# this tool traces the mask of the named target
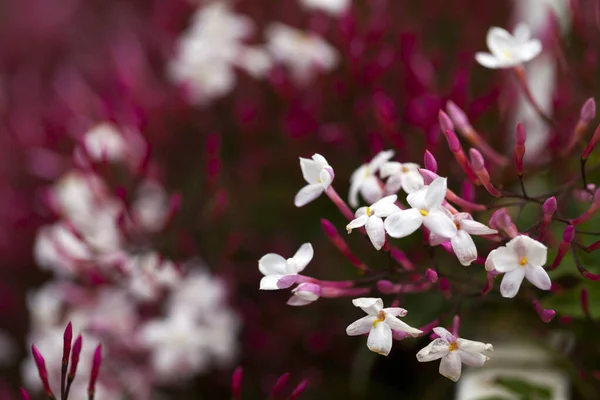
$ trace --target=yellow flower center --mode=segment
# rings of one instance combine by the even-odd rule
[[[372,208],[368,207],[366,209],[366,214],[367,216],[371,216],[372,214],[371,209]]]
[[[378,314],[378,318],[373,322],[373,328],[375,328],[379,322],[383,322],[385,319],[385,315],[384,311],[380,311]]]
[[[420,209],[420,211],[421,215],[425,217],[426,216],[428,215],[428,211],[423,209]]]
[[[520,260],[520,265],[524,267],[525,265],[526,267],[527,262],[528,262],[526,257],[522,257]]]
[[[502,52],[505,57],[509,59],[512,58],[512,53],[508,50],[503,50]]]
[[[449,350],[450,352],[455,351],[459,349],[459,346],[457,342],[454,342],[449,344]]]
[[[408,173],[409,171],[410,170],[406,167],[402,167],[402,172],[404,173]]]

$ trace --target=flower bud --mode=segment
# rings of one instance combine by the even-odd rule
[[[522,124],[518,123],[515,133],[515,143],[514,150],[515,162],[518,174],[521,175],[523,174],[523,159],[525,151],[526,134]]]
[[[594,118],[596,113],[596,105],[595,101],[593,97],[590,97],[584,104],[581,109],[580,115],[580,119],[586,123],[590,123]]]
[[[419,173],[420,173],[424,180],[424,183],[427,185],[431,184],[435,179],[439,177],[440,176],[433,172],[428,169],[418,169]]]
[[[439,279],[439,287],[441,291],[443,296],[448,300],[451,296],[451,289],[450,284],[447,278],[443,277]]]
[[[547,216],[551,218],[555,212],[557,208],[557,203],[556,198],[553,196],[549,198],[544,202],[542,207],[543,213],[545,217]]]
[[[450,131],[454,131],[454,126],[451,119],[450,118],[444,111],[440,110],[438,114],[438,119],[440,128],[442,132]]]
[[[291,373],[284,373],[284,374],[280,376],[273,387],[269,398],[273,400],[283,399],[285,396],[283,393],[286,387],[289,380],[290,374]]]
[[[36,347],[35,345],[32,345],[32,354],[41,380],[46,394],[50,398],[55,398],[50,387],[48,379],[48,373],[46,368],[45,361],[42,355]]]
[[[242,398],[242,387],[243,375],[243,371],[242,367],[237,367],[234,372],[232,376],[231,391],[233,399],[234,400],[241,400]]]
[[[490,180],[489,174],[485,166],[485,162],[483,157],[481,153],[475,148],[471,148],[469,151],[473,171],[481,183],[490,194],[495,197],[501,197],[500,191],[494,187]]]
[[[391,281],[387,280],[379,280],[377,283],[377,287],[379,291],[383,294],[390,294],[394,293],[394,285]]]
[[[536,311],[542,320],[542,321],[547,323],[551,321],[552,321],[556,314],[555,310],[549,309],[544,309],[536,298],[532,302],[532,303]]]
[[[428,281],[432,283],[436,283],[438,280],[438,275],[436,271],[434,269],[428,268],[426,272],[425,277]]]
[[[83,340],[80,334],[75,341],[72,350],[70,370],[68,376],[68,380],[72,381],[75,377],[79,360],[80,355],[82,348],[82,340]]]
[[[94,398],[96,382],[98,377],[101,363],[102,362],[101,345],[99,344],[96,348],[93,359],[89,383],[88,388],[88,398],[92,399]]]
[[[308,384],[308,380],[304,380],[299,384],[298,384],[294,390],[293,390],[288,399],[291,400],[296,400],[305,390]]]
[[[446,104],[446,110],[448,114],[453,122],[458,128],[464,132],[471,130],[471,126],[466,113],[453,102],[449,100]]]
[[[456,135],[453,131],[447,130],[449,131],[445,131],[445,135],[450,149],[453,153],[456,153],[462,151],[459,140],[458,139]]]
[[[559,245],[558,251],[556,256],[551,266],[547,269],[552,270],[557,268],[560,264],[567,253],[570,250],[572,241],[574,240],[575,232],[575,227],[572,225],[568,225],[565,229],[563,233],[563,238]]]
[[[433,154],[427,150],[425,151],[424,160],[424,164],[426,169],[434,173],[436,173],[438,168],[437,162]]]

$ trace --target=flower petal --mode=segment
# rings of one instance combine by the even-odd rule
[[[281,256],[277,254],[273,253],[268,253],[262,257],[258,262],[258,266],[259,270],[262,274],[266,276],[271,275],[284,275],[288,272],[286,270],[287,264],[287,260]]]
[[[384,323],[386,323],[394,330],[405,332],[409,334],[414,337],[416,337],[423,333],[421,330],[415,328],[410,326],[396,317],[391,315],[386,317]]]
[[[500,60],[490,53],[479,52],[475,54],[475,60],[482,66],[491,69],[505,68],[505,63]]]
[[[521,245],[525,248],[525,253],[524,255],[527,259],[528,264],[534,266],[542,266],[546,264],[547,260],[547,247],[538,241],[524,235],[519,235]]]
[[[402,187],[403,179],[403,175],[401,174],[395,174],[388,178],[388,179],[385,184],[385,192],[389,194],[393,193],[397,193]]]
[[[401,172],[402,168],[402,164],[398,162],[394,161],[388,161],[390,162],[386,162],[379,168],[380,177],[384,179],[391,176],[391,175],[395,175]]]
[[[402,210],[397,212],[387,217],[384,223],[384,227],[389,235],[395,238],[399,238],[407,236],[416,231],[420,227],[423,222],[423,218],[419,210],[412,208],[414,209]]]
[[[376,250],[380,250],[383,246],[385,244],[386,234],[383,220],[376,216],[372,216],[367,219],[366,228],[367,234],[372,243]]]
[[[371,210],[375,216],[383,218],[387,217],[401,210],[395,203],[397,196],[395,195],[385,197],[377,202],[371,206]]]
[[[364,180],[360,188],[360,192],[364,200],[370,204],[372,204],[382,198],[383,194],[383,190],[380,185],[378,180],[375,176],[371,175]]]
[[[474,242],[470,235],[466,232],[461,229],[457,231],[457,234],[451,240],[452,248],[462,266],[469,266],[473,261],[477,259],[477,249]]]
[[[493,347],[491,344],[459,338],[457,341],[460,349],[468,352],[481,353],[487,351],[493,351]]]
[[[432,246],[436,246],[449,241],[450,239],[444,237],[436,234],[432,232],[430,232],[429,235],[429,245]]]
[[[492,55],[501,60],[506,58],[505,54],[508,50],[509,53],[513,51],[515,41],[513,37],[509,32],[502,28],[496,27],[491,27],[488,31],[486,38],[486,43]]]
[[[458,351],[461,361],[465,364],[469,366],[480,367],[484,365],[484,363],[490,358],[480,353],[474,353],[466,351],[460,348]]]
[[[542,50],[542,45],[540,41],[536,39],[530,41],[521,45],[519,49],[519,57],[522,62],[526,62],[532,60],[540,54]]]
[[[507,247],[500,247],[489,253],[488,258],[498,272],[508,272],[520,267],[520,261],[518,256],[515,251]]]
[[[395,317],[402,316],[402,317],[406,315],[407,315],[407,310],[406,310],[402,308],[394,307],[390,307],[388,308],[383,308],[383,311],[387,314],[385,315],[390,315]]]
[[[355,321],[346,328],[346,332],[348,336],[356,336],[365,334],[371,331],[374,321],[378,318],[375,316],[369,315]]]
[[[449,353],[449,343],[443,339],[439,338],[434,340],[428,345],[417,353],[416,357],[419,362],[427,362],[431,361],[436,360],[445,356]]]
[[[513,32],[513,36],[517,42],[521,43],[525,43],[529,40],[531,36],[531,32],[529,26],[526,24],[522,23],[518,23],[516,27],[514,28]]]
[[[312,157],[312,159],[316,162],[322,167],[329,165],[327,160],[321,155],[317,153],[315,153]]]
[[[315,301],[316,300],[311,300],[307,299],[294,295],[292,296],[291,296],[287,303],[287,305],[294,306],[302,306],[307,305]]]
[[[392,346],[393,340],[392,335],[392,331],[389,325],[380,321],[378,324],[377,322],[370,331],[367,341],[367,347],[372,351],[382,355],[386,356],[390,353]]]
[[[305,268],[312,259],[314,255],[314,251],[311,243],[304,243],[292,257],[295,262],[297,270],[292,272],[298,273],[305,269]],[[291,272],[293,271],[288,271]]]
[[[381,298],[359,298],[352,300],[353,305],[360,308],[365,312],[370,315],[376,316],[383,308],[383,302]]]
[[[375,156],[373,158],[370,162],[368,166],[370,173],[375,174],[379,168],[392,158],[395,154],[393,150],[385,150],[387,151],[382,151],[380,152]]]
[[[533,285],[542,290],[550,290],[551,286],[551,281],[547,273],[542,266],[527,266],[525,269],[525,276]]]
[[[452,343],[458,339],[451,333],[446,329],[438,326],[438,327],[433,328],[433,332],[441,338],[448,342],[448,343]]]
[[[461,374],[461,358],[458,351],[454,351],[449,353],[449,354],[442,358],[439,369],[439,373],[455,382],[460,378]]]
[[[445,237],[450,238],[454,237],[457,233],[457,228],[452,219],[439,207],[437,208],[431,209],[425,217],[423,217],[423,224],[432,232],[441,236]]]
[[[426,210],[430,210],[441,205],[446,195],[447,189],[447,178],[437,177],[428,187],[425,196],[425,200]]]
[[[382,198],[371,205],[370,207],[373,211],[378,208],[380,208],[383,206],[387,206],[395,203],[397,199],[397,195],[393,194],[394,195],[389,195]]]
[[[312,184],[307,185],[300,189],[300,190],[296,195],[294,199],[294,203],[296,207],[301,207],[313,201],[319,197],[325,190],[322,184],[318,183]]]
[[[281,279],[287,275],[269,275],[263,277],[260,282],[260,290],[278,290],[283,288],[279,287],[278,284]]]
[[[354,229],[359,228],[364,226],[369,218],[365,215],[363,215],[353,220],[348,224],[347,223],[346,229],[349,233]]]
[[[404,173],[401,177],[402,184],[402,188],[405,192],[409,194],[415,192],[420,189],[424,188],[424,180],[420,173],[416,170],[409,170],[409,172]]]
[[[307,183],[312,184],[317,184],[319,179],[320,174],[322,167],[319,163],[313,160],[300,157],[300,165],[303,177]]]
[[[506,298],[513,298],[518,292],[523,279],[525,275],[525,268],[520,267],[506,273],[503,278],[500,287],[500,291],[502,296]]]
[[[486,271],[491,271],[495,269],[494,263],[495,253],[497,249],[493,250],[489,253],[487,258],[485,262],[485,267]]]
[[[499,233],[496,229],[492,229],[485,225],[479,222],[475,221],[471,219],[465,219],[460,220],[461,229],[472,235],[487,235]]]
[[[324,189],[328,188],[331,184],[333,179],[332,172],[331,174],[332,169],[330,168],[323,168],[320,173],[319,178],[319,182],[323,187]]]
[[[359,203],[358,198],[358,194],[360,190],[363,183],[366,172],[366,166],[361,166],[353,173],[351,179],[351,183],[349,191],[349,205],[353,208],[357,208]]]
[[[427,208],[425,199],[428,188],[429,187],[425,187],[423,188],[418,190],[414,192],[409,194],[407,197],[407,201],[409,205],[413,208],[418,209],[425,209]]]

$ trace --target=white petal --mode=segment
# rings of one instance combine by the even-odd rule
[[[402,210],[389,216],[384,223],[384,228],[391,237],[398,238],[408,236],[419,228],[423,222],[423,217],[418,209]]]
[[[317,153],[315,153],[312,157],[312,159],[316,162],[322,167],[324,167],[329,165],[326,159],[321,155]]]
[[[427,188],[425,196],[425,200],[426,210],[430,210],[436,207],[440,206],[446,195],[447,189],[447,179],[440,177],[434,180]]]
[[[424,180],[420,173],[416,170],[414,171],[410,171],[402,175],[402,189],[407,193],[412,193],[424,187]]]
[[[502,59],[506,58],[505,52],[512,52],[514,47],[515,41],[513,37],[509,32],[502,28],[496,27],[491,27],[488,31],[486,39],[486,43],[491,53],[496,57],[502,60]]]
[[[529,265],[538,266],[542,266],[546,264],[547,258],[547,247],[541,243],[527,236],[520,235],[521,241],[525,248],[525,256]]]
[[[453,342],[457,340],[455,336],[446,329],[438,326],[438,327],[433,328],[433,332],[439,336],[442,339],[448,342],[449,343]]]
[[[294,259],[297,270],[292,272],[298,273],[302,271],[308,264],[312,259],[314,255],[314,251],[312,245],[309,243],[304,243],[298,250],[292,258]],[[293,271],[288,271],[291,272]]]
[[[363,198],[370,204],[374,203],[383,197],[383,190],[380,185],[379,180],[374,176],[370,176],[364,180],[360,189],[360,192]]]
[[[369,169],[372,174],[376,173],[377,170],[394,156],[394,151],[392,150],[385,150],[387,151],[382,151],[380,152],[370,161],[369,165]]]
[[[479,52],[475,54],[475,58],[478,63],[484,67],[491,69],[495,69],[502,68],[506,67],[505,63],[497,58],[493,55],[489,53]]]
[[[292,296],[291,296],[287,303],[287,305],[294,306],[302,306],[307,305],[315,301],[316,300],[311,300],[307,299],[294,295]]]
[[[397,199],[397,195],[393,194],[395,195],[389,195],[382,198],[371,205],[370,208],[373,210],[382,206],[387,206],[395,203]]]
[[[351,183],[349,191],[349,205],[353,208],[357,208],[359,203],[358,198],[358,194],[362,185],[364,180],[363,175],[366,173],[364,172],[366,167],[362,166],[354,172],[351,179]]]
[[[525,276],[533,285],[542,290],[550,290],[551,286],[551,281],[546,271],[540,266],[527,266],[525,269]]]
[[[396,206],[394,202],[396,201],[397,197],[396,195],[392,195],[383,198],[371,206],[371,210],[375,216],[383,218],[387,217],[392,214],[401,210],[398,206]]]
[[[369,218],[365,215],[363,215],[353,220],[346,226],[346,229],[349,233],[353,229],[359,228],[364,226]]]
[[[503,278],[500,287],[500,291],[502,296],[506,298],[513,298],[518,292],[521,284],[525,275],[525,268],[519,267],[515,269],[506,273]]]
[[[359,208],[355,211],[354,217],[355,215],[355,218],[358,218],[362,216],[367,216],[367,208],[368,207],[364,206]]]
[[[487,235],[494,234],[498,233],[498,231],[490,228],[483,224],[473,220],[467,218],[460,220],[461,229],[472,235]]]
[[[425,199],[428,188],[429,187],[425,187],[415,192],[411,193],[407,196],[407,201],[412,208],[421,209],[426,209],[427,207]]]
[[[310,184],[318,184],[319,177],[322,167],[319,163],[313,160],[300,157],[300,165],[303,176],[306,182]]]
[[[517,42],[522,43],[528,42],[531,36],[531,32],[530,29],[528,25],[523,23],[519,23],[515,28],[513,31],[513,36],[516,40]]]
[[[359,298],[352,300],[353,305],[360,308],[365,312],[370,315],[376,316],[383,308],[383,302],[381,298]]]
[[[414,337],[418,336],[423,332],[420,330],[410,326],[404,322],[397,318],[393,316],[387,316],[384,322],[388,324],[391,328],[391,329],[408,333]]]
[[[494,260],[496,250],[497,249],[493,250],[489,253],[485,263],[485,267],[486,271],[491,271],[495,269]]]
[[[325,190],[327,188],[331,185],[333,179],[332,175],[328,169],[329,168],[325,168],[321,170],[319,177],[319,182]]]
[[[542,45],[540,41],[536,39],[534,39],[520,46],[519,52],[519,56],[522,62],[526,62],[531,60],[541,53],[542,49]]]
[[[457,234],[457,228],[453,221],[442,209],[438,207],[437,209],[431,209],[427,215],[423,219],[423,224],[432,232],[439,235],[444,237],[451,238]]]
[[[367,341],[367,347],[372,351],[382,355],[387,356],[391,350],[392,346],[393,339],[392,335],[392,331],[389,325],[383,322],[379,322],[371,329]]]
[[[468,352],[481,353],[487,351],[493,351],[493,347],[491,344],[459,338],[457,341],[460,349]]]
[[[407,315],[407,310],[406,310],[402,308],[394,307],[390,307],[388,308],[383,308],[383,311],[388,315],[396,317],[400,316],[404,317],[403,316]]]
[[[270,275],[263,277],[260,282],[260,290],[278,290],[283,288],[279,286],[278,287],[278,282],[286,275]]]
[[[397,193],[402,187],[403,179],[403,175],[401,174],[395,174],[388,178],[388,179],[385,184],[385,192],[388,193]]]
[[[431,361],[436,360],[445,356],[449,353],[449,343],[443,339],[439,338],[434,340],[427,346],[419,351],[416,356],[419,362],[427,362]]]
[[[461,229],[457,233],[451,240],[452,248],[462,266],[466,266],[470,265],[473,261],[477,259],[477,249],[471,237],[468,233]]]
[[[483,366],[489,358],[481,353],[475,353],[464,351],[463,349],[459,349],[458,351],[461,361],[468,366],[479,367]]]
[[[461,357],[457,351],[454,351],[449,353],[449,354],[442,358],[439,369],[439,373],[455,382],[460,378],[461,374]]]
[[[317,183],[315,184],[310,184],[303,187],[296,195],[294,199],[294,203],[296,207],[301,207],[311,202],[319,197],[323,193],[325,189],[321,183]]]
[[[376,250],[380,250],[383,246],[385,242],[386,235],[384,227],[384,223],[382,219],[376,216],[368,217],[366,224],[366,228],[367,234],[372,243]]]
[[[429,245],[432,246],[436,246],[449,241],[450,239],[439,235],[432,232],[430,232],[429,237]]]
[[[287,263],[286,259],[279,255],[274,253],[268,253],[262,257],[258,262],[259,271],[266,276],[275,274],[276,275],[284,275],[287,273],[286,266],[287,268]]]
[[[380,177],[385,179],[386,178],[399,173],[402,169],[402,164],[398,162],[394,161],[390,161],[385,163],[381,166],[379,171],[380,173]]]
[[[359,319],[351,324],[346,328],[346,332],[348,336],[356,336],[365,334],[370,332],[374,322],[378,317],[369,315]]]
[[[489,254],[488,258],[498,272],[508,272],[520,267],[520,260],[516,252],[511,249],[507,247],[499,247]]]

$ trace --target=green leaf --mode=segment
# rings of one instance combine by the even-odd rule
[[[510,391],[515,394],[520,395],[522,400],[550,400],[552,397],[552,391],[549,387],[540,386],[524,380],[510,377],[499,377],[496,381],[497,384],[505,389]]]

